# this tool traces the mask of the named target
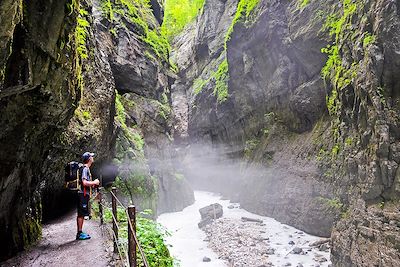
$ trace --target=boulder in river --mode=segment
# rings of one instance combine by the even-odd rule
[[[299,247],[295,247],[292,251],[293,254],[299,254],[303,252],[302,248]]]
[[[267,255],[271,255],[275,254],[275,249],[273,248],[267,248],[265,252],[263,253]]]
[[[210,262],[211,260],[211,259],[205,256],[204,258],[203,256],[203,262]]]
[[[201,216],[201,220],[199,224],[198,225],[199,228],[201,228],[209,224],[215,219],[222,217],[223,213],[223,209],[222,205],[218,204],[219,203],[215,203],[208,206],[204,207],[199,210]]]

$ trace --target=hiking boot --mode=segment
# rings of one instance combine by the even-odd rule
[[[89,235],[85,233],[81,232],[82,233],[78,233],[76,236],[76,240],[86,240],[91,238],[90,235]]]

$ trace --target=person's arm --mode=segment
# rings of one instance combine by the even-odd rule
[[[90,181],[82,179],[82,181],[83,185],[87,187],[91,187],[98,186],[99,184],[99,180],[97,179],[93,180],[95,181]]]
[[[87,187],[91,187],[98,186],[99,184],[99,180],[97,179],[93,180],[95,181],[90,181],[89,178],[89,172],[88,168],[85,167],[82,172],[82,182],[83,186]]]

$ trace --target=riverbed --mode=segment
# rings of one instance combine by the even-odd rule
[[[200,267],[253,266],[254,264],[249,265],[250,261],[257,260],[257,265],[272,266],[319,266],[324,267],[330,265],[329,250],[322,251],[317,247],[311,247],[310,244],[321,240],[321,238],[307,234],[295,228],[282,224],[271,218],[254,214],[243,209],[236,203],[232,203],[228,200],[223,200],[220,195],[201,191],[195,191],[195,203],[179,212],[161,214],[156,220],[167,229],[171,235],[166,238],[171,254],[179,263],[181,267]],[[223,206],[223,216],[207,228],[207,234],[197,226],[201,218],[198,209],[217,202]],[[245,217],[262,220],[262,223],[250,222],[245,222],[240,219]],[[202,261],[206,257],[212,261],[206,262]],[[292,250],[301,249],[297,254]],[[238,246],[236,239],[240,242]]]

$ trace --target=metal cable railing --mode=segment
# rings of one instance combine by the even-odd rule
[[[113,227],[114,228],[110,229],[113,235],[114,245],[114,253],[118,253],[122,261],[123,258],[120,247],[121,246],[125,255],[127,258],[127,266],[133,267],[137,267],[137,261],[136,248],[138,248],[142,259],[143,267],[149,267],[145,254],[140,244],[136,234],[136,210],[135,206],[131,205],[127,207],[117,198],[116,194],[116,189],[117,188],[113,187],[111,192],[112,200],[112,217]],[[123,208],[127,216],[128,224],[128,251],[126,251],[126,247],[121,244],[118,237],[118,233],[120,229],[118,224],[117,207],[117,203]],[[106,209],[111,209],[105,205],[101,203],[101,194],[100,192],[99,202],[99,206],[100,206]],[[101,218],[101,223],[103,222],[103,218],[102,209],[99,209]]]
[[[121,246],[127,261],[125,262],[129,262],[127,250],[126,250],[125,246],[122,245],[121,242],[117,242],[117,251],[119,255],[121,260],[123,259],[123,256],[121,252],[120,246]],[[106,225],[111,233],[112,233],[113,240],[118,240],[118,238],[112,228],[107,225]],[[113,213],[111,212],[112,217],[113,221],[117,226],[117,227],[118,233],[120,229],[117,223],[117,221]],[[109,208],[100,202],[99,201],[100,206],[101,204],[103,208],[108,209],[110,209]],[[114,252],[116,252],[115,250]]]

